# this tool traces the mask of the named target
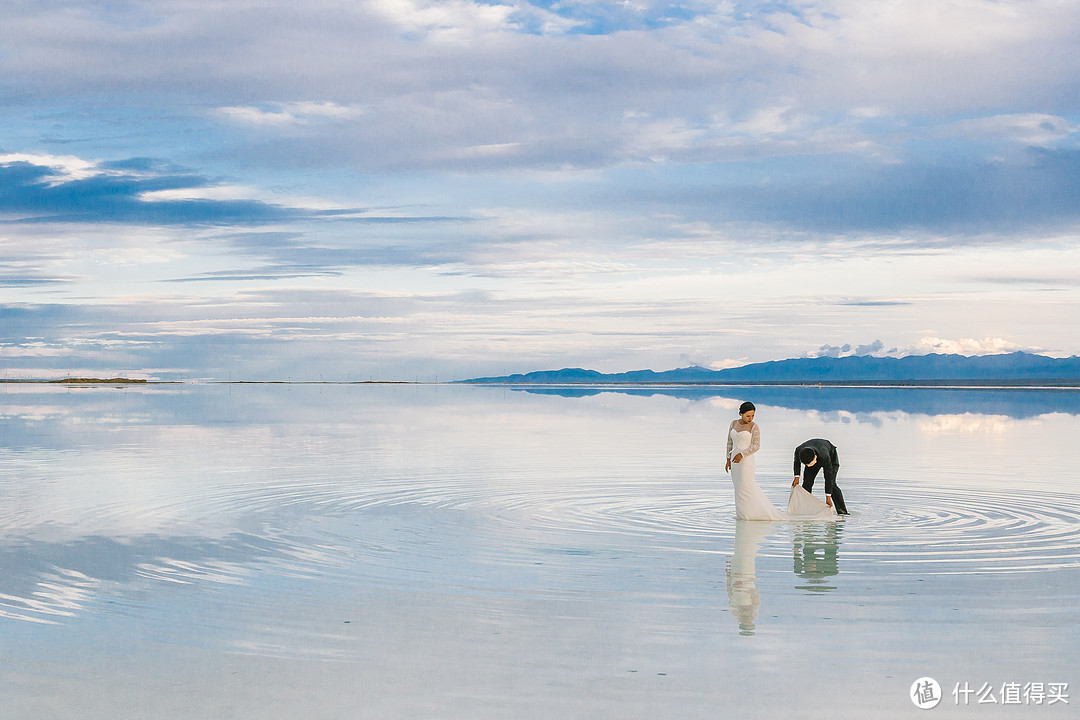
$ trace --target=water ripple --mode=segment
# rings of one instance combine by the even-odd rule
[[[731,500],[723,485],[613,481],[608,479],[549,488],[533,486],[476,487],[451,481],[402,487],[369,485],[360,492],[317,492],[306,499],[325,513],[342,517],[358,514],[370,517],[388,509],[408,509],[416,515],[408,521],[413,545],[420,546],[442,532],[444,536],[469,535],[471,544],[491,549],[485,553],[493,564],[508,564],[522,559],[512,548],[542,547],[546,544],[607,548],[628,544],[639,550],[654,548],[684,552],[730,553],[736,525]],[[1004,492],[1000,489],[903,487],[870,480],[849,482],[853,514],[841,520],[837,537],[848,563],[871,562],[889,565],[892,572],[945,573],[1030,572],[1080,566],[1080,498],[1062,493],[1034,492]],[[778,534],[798,532],[799,522],[779,524]],[[307,502],[293,493],[292,502]],[[856,489],[873,488],[862,495]]]
[[[159,498],[148,512],[175,515],[174,501],[203,518],[231,517],[245,526],[215,537],[165,538],[151,535],[138,542],[91,538],[75,543],[33,545],[9,552],[12,569],[22,567],[22,579],[12,576],[0,591],[0,616],[49,623],[77,614],[104,588],[101,583],[238,589],[233,593],[251,603],[256,596],[238,590],[274,576],[303,598],[310,587],[335,587],[346,593],[361,587],[444,593],[531,595],[574,594],[586,588],[607,597],[620,588],[611,578],[640,571],[643,559],[732,554],[737,530],[729,486],[724,482],[607,478],[583,478],[551,485],[525,480],[479,483],[465,475],[438,478],[388,478],[374,483],[340,478],[313,484],[222,485],[193,497]],[[1039,572],[1080,566],[1080,497],[1069,494],[974,487],[944,488],[855,478],[846,483],[853,514],[841,520],[811,522],[818,531],[799,522],[766,523],[760,557],[790,557],[792,543],[808,537],[834,546],[842,572],[911,575]],[[98,516],[123,515],[122,507],[101,506]],[[537,578],[535,567],[567,579]]]

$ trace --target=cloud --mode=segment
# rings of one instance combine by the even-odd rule
[[[39,168],[40,177],[53,184],[57,184],[68,181],[82,180],[99,174],[103,172],[93,163],[74,156],[59,156],[47,154],[17,153],[0,154],[0,167],[15,165],[29,168]]]
[[[511,314],[503,317],[502,307],[511,306],[527,312],[528,302],[499,300],[480,292],[372,292],[294,287],[277,290],[242,289],[231,293],[120,298],[83,305],[0,305],[0,320],[6,327],[5,368],[18,376],[34,371],[38,377],[68,374],[73,367],[115,375],[150,374],[148,368],[158,368],[155,377],[173,378],[185,368],[201,368],[206,377],[280,378],[289,376],[315,379],[321,370],[337,377],[380,368],[379,377],[385,379],[389,371],[378,363],[388,356],[398,365],[390,379],[437,354],[444,359],[444,369],[474,354],[474,345],[487,342],[492,333],[506,337],[520,331]],[[495,328],[485,318],[498,319]]]
[[[1078,96],[1069,54],[1080,38],[1080,10],[1050,0],[882,4],[840,1],[769,3],[582,2],[542,6],[519,2],[384,0],[345,7],[335,3],[241,5],[164,1],[127,7],[123,15],[79,6],[80,12],[60,13],[66,3],[12,8],[0,33],[5,53],[0,69],[16,98],[80,97],[80,105],[127,121],[148,86],[179,130],[192,119],[215,118],[236,132],[221,139],[233,156],[272,165],[409,169],[443,167],[483,172],[495,168],[612,167],[641,162],[720,162],[759,157],[799,157],[827,152],[900,159],[912,139],[950,133],[1036,144],[1061,143],[1066,113],[1052,114],[1045,108],[1068,107]],[[514,147],[514,151],[477,157],[466,149]],[[282,147],[282,136],[295,136],[295,145]]]
[[[1033,273],[1025,275],[1002,275],[971,278],[973,280],[998,285],[1010,285],[1056,287],[1080,286],[1080,273],[1072,275],[1058,274]]]
[[[67,283],[77,280],[76,276],[45,273],[35,266],[25,263],[0,263],[0,287],[17,288]]]
[[[834,358],[871,355],[878,356],[900,356],[914,353],[905,353],[895,348],[885,351],[885,344],[878,338],[871,343],[858,345],[846,344],[841,346],[823,345],[815,352],[808,353],[803,357],[829,357]]]
[[[363,114],[362,108],[344,106],[331,102],[291,102],[270,105],[266,108],[250,106],[226,107],[220,108],[219,112],[230,120],[240,123],[256,125],[282,126],[295,125],[306,125],[320,120],[343,121],[353,119]]]
[[[745,366],[751,362],[748,357],[743,357],[735,359],[728,358],[711,362],[707,365],[710,369],[717,370],[721,370],[725,369]]]
[[[509,20],[515,11],[514,5],[494,3],[475,3],[468,0],[371,0],[369,5],[375,12],[395,25],[403,32],[413,34],[422,33],[439,42],[465,42],[480,34],[513,28]]]
[[[8,298],[40,310],[25,335],[56,333],[65,346],[137,359],[139,367],[288,368],[348,353],[428,364],[533,357],[571,364],[666,363],[680,357],[774,359],[831,341],[820,353],[913,352],[930,297],[943,320],[921,335],[1025,337],[1052,347],[1074,304],[1075,233],[1080,224],[1080,144],[1075,49],[1080,41],[1080,6],[1048,0],[862,2],[857,0],[568,2],[550,3],[413,0],[92,4],[57,1],[9,4],[0,28],[0,86],[6,112],[0,154],[0,280]],[[50,319],[41,302],[73,307],[67,325]],[[1026,301],[1054,277],[1053,307]],[[897,347],[856,339],[864,331]],[[108,331],[133,344],[107,346]]]
[[[303,278],[316,278],[339,277],[344,274],[340,271],[312,265],[306,266],[274,265],[273,266],[255,267],[243,270],[222,270],[205,272],[185,277],[167,279],[163,282],[183,283],[198,282],[247,282],[265,280],[293,280]]]
[[[1060,145],[1062,141],[1069,139],[1080,130],[1077,125],[1062,117],[1041,113],[1026,113],[1001,115],[963,120],[942,129],[941,136],[953,135],[966,138],[985,139],[1000,138],[1026,146],[1045,148],[1052,148]]]
[[[1018,351],[1037,352],[1041,349],[1022,345],[1006,339],[998,337],[978,339],[970,338],[964,338],[952,340],[931,336],[927,336],[920,339],[915,348],[918,354],[935,353],[968,355],[987,355],[1007,353]]]
[[[853,355],[851,344],[845,344],[841,346],[835,346],[826,344],[819,347],[817,351],[808,355],[810,357],[823,357],[836,358]]]
[[[445,221],[450,218],[375,213],[365,208],[345,207],[314,198],[283,198],[284,203],[264,199],[269,194],[248,186],[222,184],[203,176],[177,171],[166,163],[151,163],[143,160],[94,163],[73,158],[13,154],[8,162],[0,162],[0,217],[11,223],[127,223],[151,225],[210,226],[220,225],[237,226],[306,221],[331,221],[390,224]]]
[[[1023,345],[1000,337],[977,339],[970,338],[946,339],[935,336],[924,336],[914,344],[905,348],[894,347],[887,350],[885,344],[879,339],[867,344],[821,345],[816,352],[807,353],[804,357],[829,357],[834,358],[871,355],[878,356],[902,357],[912,355],[923,355],[933,353],[967,355],[965,356],[1001,354],[1019,351],[1037,353],[1041,352],[1042,348]]]
[[[880,352],[885,347],[882,341],[879,339],[867,345],[861,345],[856,348],[854,352],[855,355],[868,355]]]
[[[144,197],[155,193],[202,188],[211,184],[209,180],[193,175],[128,173],[100,168],[90,163],[57,165],[50,157],[39,161],[20,158],[0,163],[0,216],[16,222],[133,222],[151,224],[201,224],[262,223],[293,218],[301,215],[292,209],[254,200],[217,200],[203,199],[146,201]],[[74,165],[78,172],[69,172]]]
[[[678,192],[653,189],[652,196],[637,198],[642,203],[678,207],[702,220],[733,222],[763,222],[821,233],[903,232],[909,237],[919,237],[917,230],[967,236],[1067,228],[1080,224],[1080,150],[1029,149],[1022,157],[1002,162],[966,157],[883,165],[875,161],[834,157],[806,160],[800,172],[781,174],[782,163],[746,164],[740,177],[717,176],[711,184],[680,188]]]
[[[0,357],[7,359],[16,358],[66,357],[70,356],[73,352],[69,348],[54,346],[41,342],[25,342],[0,345]]]

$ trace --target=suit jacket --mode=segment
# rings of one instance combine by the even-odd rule
[[[825,492],[828,496],[833,494],[837,472],[840,466],[836,447],[827,439],[816,438],[807,441],[799,445],[794,452],[794,476],[800,476],[802,471],[802,464],[799,453],[805,448],[811,448],[818,458],[814,468],[819,466],[825,477]]]

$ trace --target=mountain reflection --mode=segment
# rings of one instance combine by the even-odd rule
[[[932,415],[954,415],[959,412],[1003,416],[1021,419],[1052,413],[1080,414],[1080,388],[1035,389],[1031,388],[952,388],[898,387],[772,386],[702,386],[656,387],[644,386],[538,387],[513,387],[516,391],[575,398],[594,396],[603,393],[618,393],[648,397],[658,395],[697,401],[716,398],[745,399],[747,388],[751,388],[755,403],[806,411],[854,414],[856,420],[863,421],[859,414],[887,412]]]

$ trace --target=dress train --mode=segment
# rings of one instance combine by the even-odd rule
[[[787,512],[780,511],[773,505],[757,484],[755,478],[755,459],[753,454],[744,454],[751,444],[751,433],[747,431],[737,431],[733,426],[730,431],[732,442],[732,457],[743,452],[742,460],[737,463],[731,462],[731,476],[734,489],[736,512],[736,518],[742,520],[762,520],[769,521],[792,520],[837,517],[834,509],[808,492],[800,485],[793,486],[789,495]]]

